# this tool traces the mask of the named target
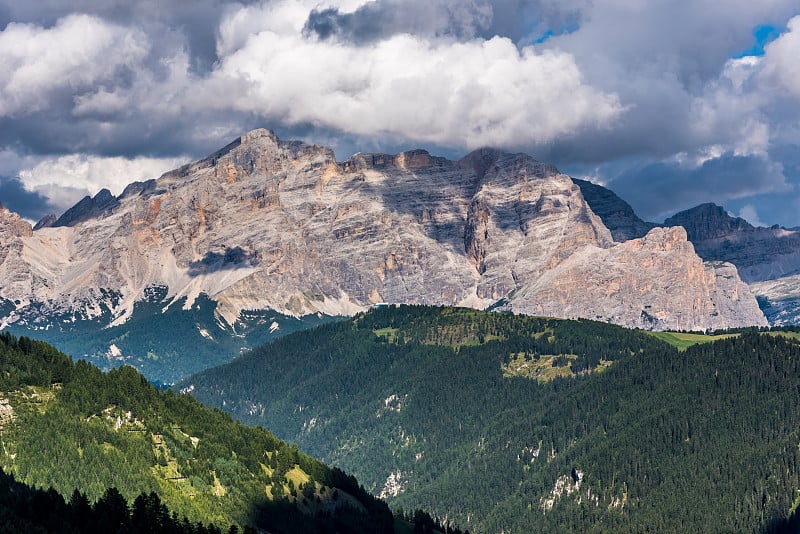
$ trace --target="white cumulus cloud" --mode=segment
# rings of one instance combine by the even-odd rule
[[[761,220],[755,207],[750,204],[742,206],[737,216],[747,221],[754,226],[759,227],[764,227],[769,226]]]
[[[205,86],[211,104],[251,113],[286,124],[311,124],[365,137],[378,136],[464,148],[487,145],[520,147],[534,143],[544,143],[585,130],[603,130],[625,111],[615,94],[597,90],[585,82],[571,54],[555,51],[541,51],[531,45],[520,49],[508,38],[498,37],[461,42],[451,39],[433,39],[400,33],[366,46],[303,37],[299,29],[306,14],[291,1],[274,6],[263,30],[256,29],[257,21],[237,13],[222,24],[219,52],[227,52]],[[280,29],[274,26],[275,19],[284,21]],[[235,31],[239,24],[245,31]]]
[[[765,76],[770,80],[775,82],[788,93],[796,98],[800,98],[800,50],[800,16],[796,16],[788,22],[786,32],[765,47]]]
[[[151,158],[143,157],[131,158],[90,156],[75,154],[53,158],[45,158],[32,166],[18,171],[19,178],[26,190],[38,193],[47,198],[51,206],[65,210],[87,195],[93,195],[102,188],[107,188],[115,195],[119,195],[125,186],[133,182],[157,178],[166,171],[173,169],[186,162],[186,158]]]
[[[112,81],[122,68],[139,62],[148,53],[147,38],[143,32],[111,24],[90,15],[71,15],[59,20],[51,29],[32,24],[10,23],[0,34],[0,96],[0,116],[26,114],[39,111],[49,106],[54,93],[62,89],[71,94]]]

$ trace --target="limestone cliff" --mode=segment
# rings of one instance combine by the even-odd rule
[[[584,197],[591,208],[601,219],[606,227],[610,230],[615,241],[621,242],[645,236],[652,229],[658,225],[644,221],[638,217],[631,206],[609,189],[586,180],[572,179],[579,186]]]
[[[726,261],[735,264],[743,280],[749,283],[770,323],[775,325],[796,324],[800,321],[800,228],[785,228],[777,225],[769,227],[754,227],[743,219],[730,216],[722,207],[711,204],[704,204],[680,213],[666,220],[664,224],[679,224],[685,227],[699,255],[707,260]]]
[[[680,225],[686,228],[689,238],[694,244],[698,254],[706,260],[728,261],[736,265],[742,278],[747,282],[757,282],[776,279],[785,276],[800,274],[800,228],[789,229],[778,226],[767,227],[754,227],[743,219],[732,217],[721,207],[713,204],[704,204],[679,213],[664,222],[668,225]]]
[[[605,249],[586,247],[531,284],[523,287],[509,299],[508,308],[530,314],[575,318],[587,318],[647,329],[667,329],[702,330],[741,326],[767,324],[746,284],[740,280],[733,264],[721,262],[703,262],[695,253],[682,227],[652,229],[646,236]]]
[[[269,130],[254,130],[208,157],[170,172],[156,180],[130,185],[117,199],[104,193],[84,200],[49,227],[18,232],[0,267],[0,297],[19,302],[17,310],[34,304],[66,309],[112,309],[116,322],[124,321],[149,286],[166,286],[173,301],[187,296],[186,307],[202,292],[218,302],[219,314],[233,325],[242,310],[269,309],[291,314],[350,314],[380,302],[461,305],[483,308],[505,298],[511,310],[562,316],[599,317],[630,326],[654,328],[700,328],[764,323],[751,295],[740,291],[736,270],[727,268],[733,284],[726,290],[685,241],[667,231],[619,246],[586,202],[577,184],[553,167],[523,155],[482,148],[455,162],[418,150],[397,154],[359,153],[339,163],[330,149],[294,141],[281,141]],[[583,310],[564,295],[569,284],[569,295],[606,295]],[[641,322],[641,311],[655,307],[654,322]],[[621,273],[622,278],[604,279],[598,261],[610,272]],[[679,295],[657,295],[676,286],[687,288]],[[671,248],[662,262],[658,247]]]

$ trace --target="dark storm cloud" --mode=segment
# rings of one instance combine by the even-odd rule
[[[579,175],[611,183],[622,197],[634,199],[650,214],[686,207],[688,189],[704,199],[746,202],[749,190],[764,214],[781,199],[769,192],[781,184],[762,177],[782,175],[792,184],[797,167],[790,154],[798,145],[800,82],[795,59],[800,51],[800,20],[796,0],[773,0],[769,3],[729,0],[723,10],[715,0],[684,0],[666,3],[595,2],[590,0],[268,0],[256,1],[190,0],[143,1],[45,0],[34,2],[0,1],[0,149],[26,156],[18,169],[0,169],[7,176],[20,175],[28,190],[35,190],[58,205],[101,185],[96,171],[91,180],[66,164],[85,164],[87,156],[145,162],[141,169],[157,173],[157,162],[203,157],[252,127],[269,127],[283,138],[297,138],[334,147],[340,160],[357,151],[391,151],[420,147],[454,158],[484,144],[527,153]],[[761,58],[733,59],[756,44],[753,29],[768,24],[776,29]],[[18,173],[48,159],[65,172],[51,184],[38,175]],[[668,163],[707,160],[699,169]],[[742,176],[754,173],[750,189]],[[645,169],[658,179],[651,185]]]
[[[648,220],[659,222],[672,213],[706,202],[721,204],[730,200],[777,192],[790,193],[794,188],[784,177],[782,166],[761,157],[724,155],[707,161],[695,168],[686,168],[676,163],[658,163],[625,171],[608,184],[612,190],[624,192],[621,196],[631,204],[639,215]]]
[[[304,29],[305,34],[314,34],[323,39],[334,38],[359,44],[369,43],[402,33],[427,36],[451,35],[460,38],[472,38],[482,30],[488,28],[492,18],[492,10],[488,2],[475,1],[437,0],[424,2],[400,0],[382,0],[365,4],[351,13],[343,13],[337,8],[312,9]]]
[[[19,178],[13,177],[6,177],[0,176],[0,203],[4,206],[8,207],[19,214],[23,217],[33,221],[37,221],[43,217],[56,211],[49,203],[47,198],[37,193],[26,191]]]
[[[457,39],[486,38],[501,35],[522,43],[546,39],[548,37],[577,29],[581,21],[583,9],[589,1],[573,0],[560,2],[543,0],[377,0],[365,4],[351,12],[345,12],[335,7],[314,8],[310,13],[304,28],[305,35],[314,35],[321,39],[335,39],[361,45],[371,43],[403,33],[426,37],[450,36]]]

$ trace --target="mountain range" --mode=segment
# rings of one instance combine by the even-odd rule
[[[361,153],[339,162],[330,149],[297,141],[283,141],[267,129],[250,131],[215,153],[149,181],[130,184],[117,198],[105,190],[82,200],[59,217],[49,217],[32,226],[10,211],[0,208],[0,324],[19,334],[32,332],[68,351],[83,343],[83,354],[102,366],[133,363],[151,378],[172,381],[220,361],[209,361],[188,369],[169,360],[176,357],[132,342],[133,325],[158,337],[166,313],[198,344],[201,354],[222,354],[223,360],[275,337],[338,316],[347,316],[384,303],[451,305],[566,318],[585,318],[645,329],[709,330],[768,324],[754,293],[774,324],[794,322],[790,302],[769,286],[778,274],[785,293],[800,292],[799,281],[782,275],[798,272],[793,229],[754,229],[745,223],[725,226],[728,237],[700,238],[723,228],[727,214],[709,220],[692,211],[659,225],[641,221],[629,206],[606,188],[561,174],[556,168],[523,155],[482,148],[454,162],[418,149],[397,154]]]
[[[3,509],[13,492],[51,503],[71,518],[92,500],[100,514],[110,501],[132,522],[148,507],[167,517],[159,499],[190,520],[256,526],[272,531],[409,531],[455,524],[480,532],[542,531],[777,531],[798,524],[798,405],[798,342],[796,329],[753,332],[769,324],[797,323],[800,312],[800,240],[797,228],[757,228],[713,204],[698,205],[659,224],[644,221],[610,189],[568,176],[526,155],[481,148],[454,162],[419,149],[398,154],[360,153],[338,162],[329,148],[279,139],[269,130],[253,130],[208,157],[145,182],[131,183],[118,197],[105,190],[33,225],[0,206],[0,321],[6,332],[0,333],[0,516],[30,523],[32,516]],[[44,339],[103,367],[135,366],[104,372],[15,333]],[[277,434],[235,423],[228,415],[198,405],[187,393],[250,424],[265,425]],[[359,477],[328,467],[279,439],[291,440],[310,453]],[[178,383],[183,394],[161,391],[148,382]],[[656,331],[667,330],[727,330],[718,336]],[[30,485],[54,487],[46,494],[21,486],[5,472]],[[124,502],[139,494],[129,517]],[[68,506],[62,498],[78,487]]]
[[[722,207],[712,203],[706,203],[678,213],[666,219],[661,226],[670,227],[683,226],[697,254],[707,262],[722,261],[735,265],[739,275],[757,297],[762,310],[772,325],[788,325],[800,323],[800,228],[787,228],[776,225],[769,227],[755,227],[742,218],[730,216]],[[659,225],[641,220],[629,205],[608,189],[583,180],[574,180],[581,188],[584,197],[610,230],[616,240],[623,241],[640,237]]]

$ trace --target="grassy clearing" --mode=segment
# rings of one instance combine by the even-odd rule
[[[663,332],[647,332],[651,335],[677,348],[678,350],[683,351],[691,346],[702,343],[708,343],[719,340],[739,336],[739,334],[730,334],[712,335],[672,332],[665,331]]]
[[[502,366],[503,377],[522,377],[532,379],[544,383],[554,380],[557,377],[568,377],[573,375],[571,368],[572,360],[576,359],[577,355],[541,355],[537,360],[531,356],[524,353],[513,354],[508,363]],[[567,364],[562,366],[555,366],[554,363],[560,356],[567,359]]]
[[[722,339],[737,337],[741,334],[736,333],[730,334],[710,335],[700,334],[671,332],[665,331],[663,332],[647,332],[651,335],[674,346],[681,351],[685,350],[691,346],[702,343],[707,343]],[[800,333],[787,331],[772,331],[764,333],[767,335],[785,337],[792,340],[800,342]]]
[[[769,335],[786,337],[787,338],[796,341],[800,341],[800,333],[796,332],[782,331],[773,331],[768,333]]]
[[[551,355],[540,355],[538,359],[534,359],[532,355],[521,353],[511,355],[509,362],[502,366],[503,377],[523,377],[545,383],[553,380],[558,377],[573,377],[572,364],[579,357],[573,354]],[[603,372],[612,365],[613,361],[601,359],[598,366],[588,370],[582,371],[578,374]],[[557,365],[558,358],[562,365]]]
[[[387,327],[373,331],[376,336],[385,338],[388,343],[397,343],[397,334],[400,329],[396,328]]]
[[[295,465],[295,467],[287,472],[285,476],[287,482],[292,481],[295,487],[298,488],[309,481],[309,477],[299,466]]]

